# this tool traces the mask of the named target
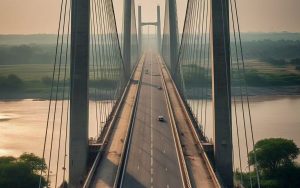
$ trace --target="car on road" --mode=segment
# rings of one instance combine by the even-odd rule
[[[166,121],[165,120],[164,116],[158,116],[158,121],[162,122]]]
[[[156,89],[161,90],[162,90],[162,87],[160,86]]]

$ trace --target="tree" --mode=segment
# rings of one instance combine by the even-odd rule
[[[294,140],[290,140],[281,138],[267,138],[269,139],[264,139],[257,142],[254,147],[257,161],[257,165],[260,170],[260,188],[281,188],[283,187],[288,188],[300,188],[300,168],[298,164],[294,161],[299,154],[299,149],[293,141]],[[244,187],[250,187],[250,175],[252,178],[255,176],[255,172],[249,172],[243,173],[244,179]],[[249,164],[254,165],[255,161],[254,150],[249,153]],[[257,185],[255,180],[252,186],[256,187]]]
[[[276,170],[281,167],[293,165],[293,161],[296,159],[299,154],[299,149],[293,141],[294,140],[290,140],[281,138],[271,138],[267,139],[264,139],[257,142],[254,147],[256,153],[257,163],[258,167],[263,170],[270,172]],[[249,162],[251,166],[255,163],[254,152],[254,151],[249,152],[249,157],[250,161]]]
[[[45,161],[41,158],[37,156],[36,156],[32,153],[24,153],[19,157],[19,161],[22,162],[23,162],[29,165],[31,170],[33,171],[31,172],[38,173],[42,170],[43,172],[47,169]]]
[[[39,183],[40,177],[38,170],[40,169],[45,170],[46,166],[44,160],[38,157],[33,154],[24,153],[24,154],[19,157],[20,158],[8,157],[0,157],[0,187],[7,188],[27,188],[38,187]],[[43,176],[41,179],[42,186],[47,186],[47,183]]]
[[[17,76],[15,74],[11,74],[6,77],[1,76],[0,79],[0,89],[4,91],[15,91],[20,90],[24,87],[24,83],[23,83],[22,79],[21,79]]]

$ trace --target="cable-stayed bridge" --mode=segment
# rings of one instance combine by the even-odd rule
[[[157,7],[157,20],[153,22],[142,22],[143,7],[138,6],[138,23],[136,20],[134,0],[124,0],[123,29],[120,36],[117,31],[113,0],[62,0],[52,81],[43,155],[48,167],[47,171],[41,173],[53,187],[198,187],[243,187],[243,175],[234,176],[234,169],[238,172],[255,170],[256,176],[250,179],[252,187],[260,187],[259,170],[255,165],[253,169],[248,165],[246,170],[242,167],[240,147],[246,147],[248,154],[254,143],[251,113],[246,82],[243,53],[236,0],[188,0],[183,31],[179,34],[177,19],[177,9],[176,0],[166,0],[163,25],[160,20],[160,6]],[[156,27],[155,47],[151,49],[147,45],[150,41],[145,39],[142,27],[148,25]],[[233,135],[235,130],[237,137],[237,157],[233,151]],[[213,140],[208,140],[207,129],[213,129]],[[208,113],[213,115],[212,127],[208,127]],[[240,139],[246,139],[246,146],[240,146]],[[242,103],[241,112],[238,112],[237,101]],[[208,110],[208,103],[212,99],[212,110]],[[89,122],[93,117],[95,124]],[[236,91],[232,94],[232,85]],[[161,35],[161,24],[164,28]]]

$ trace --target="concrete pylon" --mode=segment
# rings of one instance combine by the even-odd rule
[[[161,21],[160,10],[160,6],[157,6],[157,40],[158,48],[157,48],[159,53],[161,53]]]
[[[125,75],[126,79],[128,79],[130,78],[131,66],[131,16],[132,0],[124,0],[124,4],[123,25],[124,29],[123,34],[123,58],[125,66],[124,65],[125,71]]]
[[[89,45],[90,37],[89,39],[90,19],[90,1],[84,0],[72,0],[71,29],[71,71],[70,116],[69,151],[69,187],[72,188],[82,187],[83,181],[87,171],[88,151],[88,126],[89,110],[88,89],[89,67]]]
[[[231,91],[230,68],[230,46],[229,23],[229,11],[228,0],[212,0],[211,12],[212,20],[211,46],[212,52],[212,89],[214,121],[214,155],[216,172],[224,187],[229,188],[233,188],[232,144],[232,130],[231,107]]]
[[[141,10],[141,6],[138,6],[138,36],[139,50],[139,54],[141,54],[142,48],[142,20],[141,13],[142,15]]]
[[[139,41],[139,45],[141,50],[143,44],[142,39],[142,27],[148,25],[156,26],[157,32],[157,42],[158,52],[160,52],[161,46],[161,27],[160,10],[160,6],[157,6],[157,21],[155,22],[142,22],[142,15],[141,6],[138,6],[138,25]]]
[[[171,73],[173,78],[174,78],[175,72],[177,70],[175,70],[178,58],[178,32],[177,17],[177,13],[176,0],[168,0],[168,5],[165,6],[169,6],[169,19],[170,37],[170,57]]]

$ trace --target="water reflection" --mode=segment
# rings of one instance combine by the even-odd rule
[[[25,152],[33,153],[39,156],[42,156],[44,139],[47,116],[49,101],[21,100],[17,101],[0,101],[0,156],[13,156],[17,157]],[[53,148],[52,159],[50,171],[50,178],[51,182],[54,182],[57,163],[55,162],[58,157],[58,152],[59,132],[57,126],[59,126],[59,120],[58,121],[55,125],[55,129],[53,143]],[[90,100],[89,137],[95,137],[97,134],[96,109],[96,103]],[[64,135],[66,131],[66,127],[62,126],[62,136],[60,152],[60,158],[58,166],[59,171],[58,178],[59,176],[58,182],[62,181],[64,150]],[[104,101],[102,104],[102,109],[110,110],[112,104]],[[46,151],[49,151],[51,134],[48,133],[48,137]],[[45,156],[47,164],[48,164],[49,155],[47,152]],[[63,125],[65,125],[66,115],[63,116]],[[52,122],[51,120],[49,124],[50,128],[49,132],[51,132]],[[62,101],[58,101],[58,105],[62,103]],[[99,122],[99,125],[103,125],[103,122]],[[57,114],[61,114],[59,110]]]
[[[298,147],[300,147],[300,118],[299,114],[300,104],[300,97],[270,98],[251,98],[251,102],[250,105],[251,109],[254,133],[255,140],[257,141],[264,138],[278,137],[290,139],[294,140]],[[238,121],[239,129],[240,133],[242,166],[243,171],[247,165],[247,157],[246,148],[243,129],[242,127],[243,125],[241,103],[239,102],[237,103]],[[208,101],[207,106],[207,123],[208,124],[204,125],[206,136],[211,139],[213,136],[213,132],[212,105],[211,101]],[[236,128],[235,118],[234,115],[232,120],[233,124],[233,144],[234,150],[235,166],[238,167],[238,152]],[[190,106],[197,110],[197,103],[201,105],[202,100],[190,100]],[[198,109],[198,118],[201,119],[201,106]],[[245,126],[249,127],[249,118],[246,118],[247,125]],[[249,128],[247,132],[249,138],[251,137]],[[253,146],[249,139],[248,141],[250,146]],[[297,161],[300,162],[300,157],[298,157]],[[204,106],[202,112],[204,117]],[[234,112],[234,107],[232,107],[232,111]]]
[[[36,154],[42,156],[43,145],[48,107],[48,101],[21,100],[17,101],[0,101],[0,156],[9,155],[18,156],[24,152],[31,152]],[[264,138],[275,137],[279,137],[293,139],[300,148],[300,118],[299,114],[300,104],[300,97],[295,97],[293,98],[281,98],[265,100],[261,98],[257,99],[251,101],[251,109],[253,117],[253,122],[255,138],[257,140]],[[90,117],[89,136],[94,138],[97,133],[95,113],[95,102],[90,101]],[[212,115],[211,101],[208,101],[207,110],[207,118],[206,133],[209,138],[212,138],[213,133],[212,122]],[[243,146],[242,149],[243,168],[246,168],[246,150]],[[233,124],[234,147],[237,148],[236,137],[235,124]],[[195,106],[203,101],[192,100],[191,104]],[[241,145],[245,146],[245,140],[241,140]],[[51,169],[53,178],[55,170]],[[103,102],[104,105],[109,106],[109,103]],[[61,169],[63,165],[59,163],[59,168]],[[241,124],[243,120],[239,119],[239,124]],[[241,108],[240,102],[237,108]],[[235,150],[235,156],[237,156],[237,150]],[[198,109],[200,115],[201,108]],[[241,113],[241,109],[237,111]],[[54,168],[57,164],[53,164]],[[297,162],[300,162],[299,157]],[[237,167],[237,160],[235,160],[236,164]],[[56,156],[57,152],[53,155]]]

